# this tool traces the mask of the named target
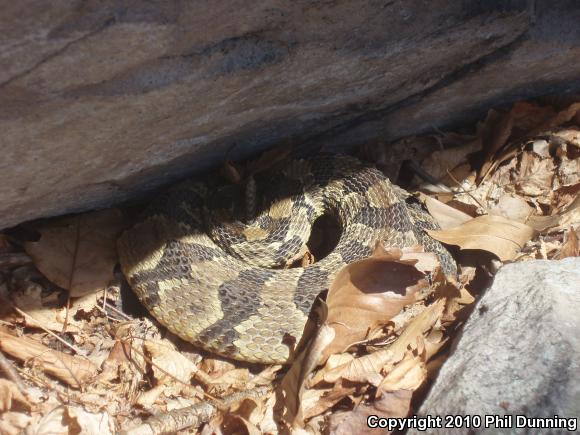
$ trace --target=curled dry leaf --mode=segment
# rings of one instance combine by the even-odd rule
[[[402,360],[409,347],[416,347],[418,339],[422,341],[425,333],[432,329],[435,324],[441,317],[445,308],[445,299],[441,299],[429,306],[410,323],[390,346],[367,355],[347,361],[343,364],[334,367],[326,365],[323,369],[318,372],[312,382],[313,383],[323,380],[329,383],[334,383],[340,379],[360,383],[370,383],[378,386],[382,380],[381,371],[388,367],[392,367],[397,363]]]
[[[472,153],[479,151],[481,147],[481,139],[475,139],[466,144],[445,149],[435,151],[422,162],[421,167],[432,176],[439,180],[445,180],[450,171],[454,177],[457,178],[457,168],[468,162],[467,156]]]
[[[13,408],[13,403],[18,403],[26,408],[26,409],[30,409],[30,404],[28,400],[24,396],[15,383],[9,380],[5,379],[0,379],[0,413],[4,412],[9,411]]]
[[[220,170],[221,175],[228,181],[234,184],[240,184],[243,177],[242,176],[242,170],[234,163],[230,161],[226,161],[223,165]]]
[[[62,288],[69,290],[71,296],[80,296],[101,290],[109,283],[113,276],[113,270],[117,260],[116,241],[125,224],[122,213],[116,209],[108,209],[59,219],[51,220],[38,225],[35,229],[42,235],[38,242],[27,242],[24,246],[26,251],[32,258],[36,266],[48,279]]]
[[[23,430],[28,426],[32,418],[24,413],[12,412],[0,412],[0,433],[4,435],[20,435],[26,432]]]
[[[87,359],[83,357],[71,355],[51,349],[36,341],[25,337],[17,337],[0,330],[0,349],[5,352],[20,360],[36,364],[45,372],[61,380],[73,388],[80,388],[90,379],[96,375],[98,367]]]
[[[408,415],[413,391],[419,388],[426,378],[427,373],[423,359],[411,352],[407,352],[403,360],[394,367],[383,379],[377,389],[376,399],[369,403],[361,403],[351,411],[344,413],[340,424],[333,433],[360,433],[360,428],[367,427],[367,419],[371,414],[383,418],[401,418]],[[332,416],[330,425],[332,429],[334,416]],[[369,433],[373,433],[377,429],[370,429]]]
[[[411,352],[408,352],[402,361],[395,365],[393,369],[383,378],[378,388],[380,392],[395,392],[399,390],[415,391],[424,381],[427,374],[424,361],[420,356],[413,355]]]
[[[420,201],[426,206],[430,214],[436,221],[442,229],[448,229],[462,224],[472,219],[471,216],[436,199],[420,193],[419,197]]]
[[[500,260],[505,261],[514,259],[516,255],[528,241],[532,239],[535,234],[535,230],[530,226],[498,216],[485,215],[473,219],[459,226],[443,230],[427,230],[428,234],[435,239],[447,244],[456,245],[463,249],[481,249],[495,254]]]
[[[409,412],[412,395],[412,391],[404,390],[399,390],[391,393],[383,393],[380,399],[374,401],[369,404],[360,404],[354,410],[331,415],[329,424],[330,432],[334,435],[367,434],[376,434],[378,429],[368,427],[367,422],[367,418],[372,415],[384,418],[402,418],[407,416]],[[378,433],[384,434],[388,434],[394,431],[386,429],[380,429]],[[405,420],[390,420],[394,423]]]
[[[307,389],[306,382],[312,372],[318,364],[325,349],[332,341],[335,336],[335,330],[325,324],[320,327],[310,345],[299,354],[282,380],[278,388],[277,393],[280,398],[279,402],[283,409],[284,414],[283,419],[293,428],[299,428],[303,427],[304,421],[304,409],[302,405],[302,399]]]
[[[565,241],[560,250],[558,254],[558,259],[563,259],[569,257],[576,257],[580,256],[580,250],[578,236],[576,232],[572,227],[566,233],[566,237]]]
[[[383,251],[380,245],[372,257],[345,266],[336,277],[330,287],[327,298],[328,313],[325,324],[335,330],[335,337],[331,344],[324,349],[322,363],[332,354],[343,352],[351,345],[365,339],[371,327],[385,324],[405,307],[416,301],[418,293],[429,287],[424,274],[411,264],[416,262],[412,259],[402,260],[402,251]]]
[[[58,406],[43,415],[38,414],[34,416],[33,420],[27,429],[27,434],[40,435],[69,435],[69,430],[65,407],[63,406]]]
[[[160,342],[148,340],[142,344],[145,350],[151,358],[153,375],[159,384],[170,384],[176,381],[189,385],[191,378],[198,370],[196,364],[191,361],[166,342]]]
[[[107,412],[95,413],[86,412],[83,408],[76,406],[68,406],[66,409],[66,415],[69,429],[69,433],[104,435],[110,435],[114,433],[115,425],[112,417]]]
[[[504,218],[524,223],[534,214],[534,210],[523,197],[510,194],[504,194],[499,199],[496,205],[490,209],[490,214],[504,217]]]
[[[248,172],[254,174],[268,169],[275,164],[280,162],[287,158],[290,154],[292,150],[291,144],[283,144],[283,145],[273,148],[262,153],[258,159],[249,163],[247,167]]]
[[[48,296],[50,297],[42,298],[43,287],[34,282],[26,281],[16,290],[11,293],[11,298],[14,305],[28,315],[22,317],[22,322],[27,326],[37,328],[45,328],[54,331],[62,331],[66,320],[67,327],[66,331],[70,333],[79,333],[84,322],[75,320],[75,315],[80,311],[90,312],[96,305],[98,298],[103,292],[86,295],[79,298],[74,298],[68,308],[68,317],[67,315],[67,306],[55,306],[55,300],[58,298],[55,292]],[[20,319],[20,315],[15,314]]]
[[[513,116],[509,113],[506,114],[498,112],[493,109],[489,111],[486,119],[479,130],[482,142],[482,147],[484,154],[484,161],[479,171],[478,180],[483,179],[489,172],[494,165],[494,156],[508,141],[512,133],[513,123]]]

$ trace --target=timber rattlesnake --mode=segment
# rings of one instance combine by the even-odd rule
[[[183,339],[212,352],[240,360],[267,363],[286,362],[290,349],[282,342],[285,334],[300,338],[312,305],[318,294],[328,288],[333,278],[342,266],[370,255],[377,241],[382,240],[385,247],[401,247],[419,245],[438,255],[446,272],[455,271],[453,259],[441,244],[425,234],[424,229],[438,228],[431,217],[418,205],[409,202],[405,191],[391,184],[381,172],[346,156],[321,156],[287,162],[256,176],[258,197],[263,199],[255,218],[245,223],[234,218],[244,213],[236,186],[220,185],[215,179],[182,182],[157,199],[140,222],[121,236],[118,245],[122,269],[140,300],[158,321]],[[337,246],[329,255],[308,267],[283,269],[283,265],[303,252],[313,221],[323,214],[332,214],[341,226],[341,233]]]

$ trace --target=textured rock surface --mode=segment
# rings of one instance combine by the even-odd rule
[[[107,205],[223,160],[228,148],[239,158],[287,140],[310,149],[341,149],[370,140],[386,140],[447,125],[505,101],[577,87],[580,70],[580,12],[574,2],[491,1],[295,0],[240,1],[222,0],[186,2],[176,0],[64,1],[23,0],[16,2],[2,1],[0,51],[0,228],[38,217]]]
[[[467,322],[453,354],[444,364],[436,381],[419,411],[421,415],[507,415],[525,415],[529,417],[550,417],[555,416],[580,419],[580,258],[570,258],[560,261],[538,261],[510,264],[500,269],[491,288],[485,293]],[[485,429],[477,432],[486,433],[512,433],[494,428]],[[535,433],[564,433],[564,430],[544,430],[529,431]],[[449,428],[438,433],[450,433]],[[470,433],[465,430],[452,433]],[[514,429],[513,433],[523,433]]]

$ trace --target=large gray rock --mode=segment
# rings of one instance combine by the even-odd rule
[[[231,147],[236,159],[286,141],[310,149],[343,149],[369,141],[392,139],[477,116],[491,106],[524,97],[580,87],[580,12],[575,2],[489,1],[295,0],[231,1],[126,0],[80,1],[0,0],[0,228],[29,219],[107,205],[221,161]]]
[[[508,427],[501,429],[494,423],[485,428],[485,416],[512,416],[512,427],[516,424],[516,415],[535,418],[557,416],[567,419],[566,424],[576,424],[577,431],[580,417],[580,258],[570,258],[560,261],[533,261],[507,265],[500,269],[491,287],[480,300],[465,326],[454,352],[444,364],[437,379],[419,411],[420,415],[459,416],[481,416],[481,426],[476,433],[566,433],[565,429],[531,429]],[[471,433],[468,428],[455,431],[448,429],[432,430],[427,433]]]

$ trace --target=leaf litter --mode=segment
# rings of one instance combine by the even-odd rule
[[[416,195],[442,227],[430,235],[458,250],[459,277],[445,276],[436,257],[415,246],[395,250],[378,245],[372,257],[347,265],[335,278],[326,298],[316,306],[317,322],[310,325],[313,333],[289,366],[261,366],[228,361],[203,353],[173,336],[147,318],[137,319],[124,313],[120,304],[120,286],[114,272],[116,262],[115,239],[128,223],[122,212],[112,209],[29,224],[41,236],[36,242],[0,232],[0,356],[7,375],[0,380],[0,433],[162,433],[170,432],[216,434],[245,433],[365,433],[367,416],[396,417],[409,416],[448,352],[450,339],[471,309],[479,275],[490,271],[481,265],[483,257],[501,263],[539,258],[558,259],[579,255],[580,198],[580,103],[563,107],[535,102],[520,102],[507,111],[491,110],[472,132],[443,132],[401,140],[386,149],[368,147],[362,151],[393,177],[406,175],[400,166],[401,159],[416,159],[428,176],[428,182],[415,177]],[[222,175],[232,183],[251,182],[251,175],[288,156],[289,146],[282,146],[244,166],[227,160],[222,169]],[[307,249],[296,264],[305,268],[317,260]]]

